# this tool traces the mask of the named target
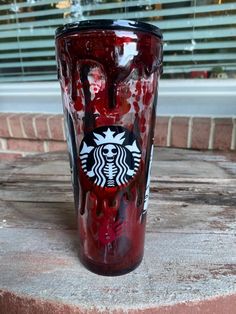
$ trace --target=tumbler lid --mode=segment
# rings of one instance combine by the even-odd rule
[[[150,33],[162,39],[162,34],[160,29],[154,25],[143,22],[138,21],[126,20],[118,20],[106,19],[100,20],[102,19],[98,19],[96,20],[89,20],[79,21],[71,23],[69,23],[57,28],[55,33],[57,37],[66,34],[71,33],[75,33],[80,31],[91,30],[126,30],[141,31]]]

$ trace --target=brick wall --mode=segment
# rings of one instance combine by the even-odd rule
[[[63,115],[29,114],[0,113],[0,157],[3,159],[10,159],[40,152],[61,151],[66,150]],[[236,150],[236,118],[232,118],[178,117],[158,117],[156,122],[155,137],[155,145],[158,146],[183,148],[202,149],[231,150]]]

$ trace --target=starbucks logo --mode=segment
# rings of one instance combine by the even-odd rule
[[[108,127],[100,127],[89,133],[85,136],[81,143],[79,155],[82,168],[88,178],[98,186],[103,187],[114,187],[126,184],[133,178],[139,169],[141,157],[141,151],[133,133],[126,129],[120,126],[110,126]]]

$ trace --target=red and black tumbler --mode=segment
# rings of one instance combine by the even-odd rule
[[[160,31],[157,27],[141,22],[118,20],[94,20],[77,22],[56,29],[56,47],[58,67],[58,74],[61,86],[66,126],[75,202],[78,224],[80,261],[90,270],[101,275],[119,275],[127,273],[139,265],[143,256],[147,205],[149,194],[150,168],[152,156],[157,96],[158,80],[162,70],[162,36]]]

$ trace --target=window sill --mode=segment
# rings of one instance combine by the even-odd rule
[[[160,86],[157,115],[162,116],[191,116],[230,117],[236,115],[236,80],[232,79],[221,80],[213,79],[202,80],[160,80]],[[10,83],[0,84],[0,112],[20,112],[43,113],[62,113],[60,90],[58,82],[35,82],[31,83]]]

